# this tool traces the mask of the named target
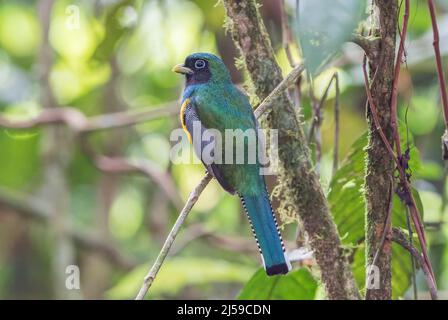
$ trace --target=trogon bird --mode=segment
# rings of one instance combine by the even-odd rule
[[[234,161],[204,161],[202,152],[207,144],[198,135],[202,135],[206,129],[213,129],[224,137],[226,130],[242,130],[253,129],[256,133],[256,140],[260,139],[257,131],[258,125],[247,96],[232,83],[229,71],[221,59],[211,53],[194,53],[187,57],[184,63],[174,66],[173,71],[184,74],[186,78],[186,85],[183,93],[180,117],[182,126],[197,156],[202,160],[207,170],[227,192],[238,195],[246,212],[256,240],[267,275],[285,274],[292,268],[285,254],[285,249],[274,213],[270,201],[264,178],[260,173],[260,163],[259,159],[250,163]],[[228,151],[222,142],[221,153],[223,159]],[[247,142],[245,138],[245,161],[248,157]],[[215,139],[211,139],[209,143],[215,143]],[[195,130],[195,124],[201,130]],[[217,149],[217,144],[210,147]]]

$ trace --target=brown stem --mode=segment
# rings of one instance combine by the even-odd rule
[[[437,300],[438,298],[437,289],[432,281],[428,281],[431,279],[431,272],[428,268],[426,263],[425,263],[424,259],[420,253],[407,239],[405,234],[401,230],[397,228],[392,228],[392,240],[398,244],[411,253],[414,258],[422,269],[425,275],[425,280],[426,278],[428,288],[432,299]]]
[[[188,199],[184,207],[180,213],[161,250],[155,262],[152,266],[148,272],[138,293],[135,300],[143,300],[147,292],[151,286],[158,273],[174,242],[176,237],[179,232],[181,227],[192,208],[199,198],[200,195],[205,188],[211,180],[213,178],[208,172],[202,179],[200,183],[196,187],[190,194]]]
[[[364,56],[363,63],[363,67],[364,83],[367,96],[368,106],[370,109],[373,121],[376,127],[376,129],[389,153],[394,160],[398,168],[401,165],[395,155],[393,148],[389,142],[381,126],[376,106],[375,105],[370,88],[370,83],[369,85],[366,64],[366,56]],[[377,70],[375,74],[379,71]],[[372,77],[375,78],[375,75]]]
[[[448,128],[448,101],[447,92],[442,62],[440,51],[439,42],[439,34],[436,16],[433,0],[428,0],[428,5],[430,12],[431,19],[433,32],[433,43],[435,56],[436,60],[439,83],[440,93],[444,112],[445,120],[446,127]]]
[[[335,126],[334,133],[334,139],[333,160],[333,165],[332,176],[334,176],[338,168],[339,156],[339,148],[340,126],[340,96],[339,77],[337,72],[336,72],[334,78],[335,76],[335,88],[336,92],[334,104],[334,122]]]
[[[309,131],[308,136],[308,140],[309,144],[314,138],[318,152],[316,162],[318,167],[319,167],[321,155],[321,148],[320,129],[323,121],[321,111],[326,100],[330,89],[334,81],[335,85],[335,90],[336,92],[334,106],[334,119],[335,123],[334,140],[333,165],[332,176],[334,175],[337,169],[338,165],[339,134],[339,97],[340,93],[339,86],[339,77],[337,72],[335,72],[330,79],[320,100],[318,102],[314,95],[313,90],[314,89],[310,88],[311,93],[313,102],[313,119]]]
[[[391,125],[393,129],[394,138],[396,146],[396,151],[397,157],[400,163],[398,169],[400,176],[400,184],[409,201],[405,201],[410,210],[411,215],[419,240],[422,250],[423,257],[431,276],[431,281],[435,284],[435,278],[427,251],[427,247],[423,223],[421,219],[421,216],[415,201],[410,184],[406,175],[406,164],[405,164],[401,148],[400,140],[400,136],[398,131],[397,112],[398,88],[398,84],[402,60],[405,56],[405,48],[404,48],[410,11],[410,0],[405,0],[405,5],[402,30],[400,34],[400,39],[399,48],[395,65],[394,78],[392,90],[391,105]]]
[[[402,155],[400,137],[398,131],[397,111],[398,93],[398,84],[401,67],[401,63],[405,55],[405,50],[404,46],[407,33],[407,28],[409,16],[410,4],[410,0],[405,0],[405,7],[404,12],[402,29],[400,34],[400,38],[399,47],[395,64],[394,76],[393,80],[391,100],[390,104],[391,112],[391,125],[393,130],[393,134],[396,146],[397,154],[398,159],[401,159]]]
[[[383,0],[375,0],[375,4],[378,8],[380,27],[379,33],[381,51],[375,65],[370,61],[371,70],[377,70],[375,74],[371,74],[372,78],[370,88],[367,92],[369,102],[367,111],[368,129],[367,163],[365,176],[366,218],[366,269],[370,268],[375,260],[381,276],[379,289],[366,289],[366,299],[391,299],[392,294],[391,279],[391,253],[390,240],[386,239],[383,244],[383,236],[391,231],[385,229],[385,222],[388,218],[390,199],[384,196],[392,193],[390,180],[393,175],[393,152],[392,148],[393,142],[392,128],[390,122],[391,117],[390,102],[394,77],[395,45],[398,9],[397,1]],[[375,257],[379,249],[381,249],[376,259]],[[367,81],[365,87],[369,87]]]
[[[437,71],[439,83],[440,94],[443,108],[444,112],[445,124],[446,129],[445,133],[442,137],[442,151],[444,160],[448,160],[448,101],[447,92],[442,62],[439,44],[439,34],[434,4],[432,0],[428,0],[428,5],[430,13],[433,32],[433,42],[434,52],[436,60]]]

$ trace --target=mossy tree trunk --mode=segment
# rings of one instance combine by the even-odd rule
[[[339,236],[318,178],[314,171],[310,160],[309,151],[303,131],[288,95],[284,93],[275,101],[265,123],[269,129],[278,129],[279,145],[278,195],[281,203],[281,211],[298,216],[308,237],[308,241],[314,254],[328,299],[358,299],[359,295],[350,266],[344,253]],[[241,56],[257,97],[261,100],[266,97],[282,80],[282,73],[275,59],[274,51],[262,20],[255,0],[223,0],[228,19],[227,25]]]
[[[391,283],[391,228],[389,227],[385,230],[385,223],[390,210],[393,184],[393,159],[381,138],[372,117],[372,113],[368,107],[367,114],[369,136],[367,150],[367,163],[365,177],[366,216],[366,266],[367,270],[377,271],[379,287],[373,287],[369,290],[369,282],[366,292],[366,299],[391,299],[392,294]],[[378,9],[379,21],[379,30],[375,31],[380,38],[378,60],[370,63],[371,75],[371,90],[373,101],[376,107],[380,124],[387,139],[393,146],[392,129],[390,124],[391,112],[390,106],[394,74],[397,22],[398,16],[398,4],[396,0],[374,0]],[[373,269],[369,269],[372,265],[375,255],[380,250]],[[370,278],[370,284],[375,283],[375,279]],[[383,243],[384,231],[387,235]]]

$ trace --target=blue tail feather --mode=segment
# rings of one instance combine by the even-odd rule
[[[243,206],[247,214],[260,251],[267,275],[285,274],[292,268],[285,254],[284,246],[275,216],[270,203],[267,191],[264,194],[255,196],[240,195]]]

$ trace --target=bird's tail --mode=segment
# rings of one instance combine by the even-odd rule
[[[264,194],[256,196],[247,196],[243,194],[239,194],[243,206],[249,219],[254,235],[258,245],[259,249],[267,275],[285,274],[291,269],[291,265],[285,254],[285,250],[283,242],[274,213],[272,209],[267,190]]]

